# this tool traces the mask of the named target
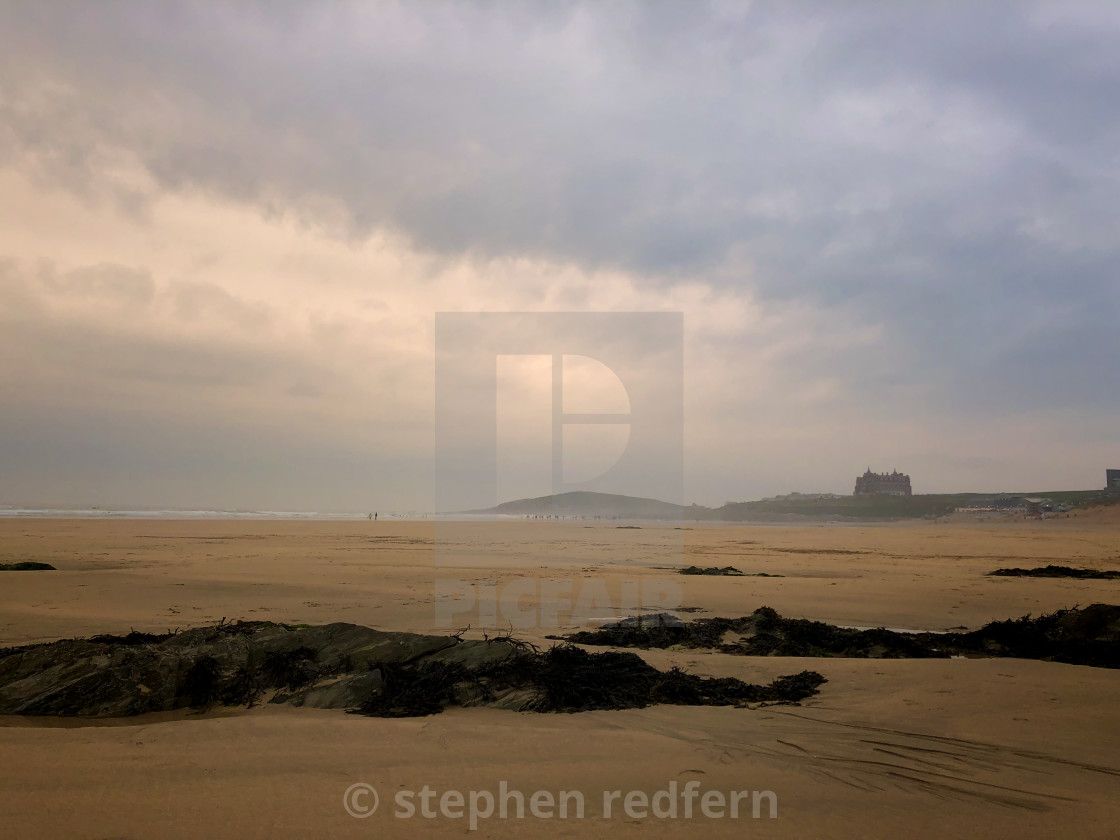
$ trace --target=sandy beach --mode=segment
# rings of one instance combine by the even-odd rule
[[[469,832],[467,818],[398,816],[392,797],[399,791],[500,791],[581,791],[587,806],[583,817],[481,819],[478,836],[597,836],[608,827],[621,836],[673,836],[695,832],[713,836],[842,837],[946,836],[1049,837],[1075,826],[1085,838],[1116,837],[1120,672],[1012,659],[908,660],[753,658],[669,649],[642,653],[654,665],[761,682],[812,667],[829,679],[819,694],[799,705],[747,709],[662,706],[630,711],[551,715],[457,708],[431,718],[390,720],[276,706],[93,721],[0,717],[4,762],[0,777],[7,836],[92,838],[450,836]],[[0,520],[0,562],[35,560],[55,564],[57,572],[5,574],[0,582],[0,646],[135,629],[156,632],[234,618],[304,623],[351,622],[382,629],[437,632],[433,599],[437,578],[502,583],[518,579],[599,581],[614,598],[633,579],[679,581],[685,606],[697,615],[739,616],[767,604],[785,615],[856,626],[943,630],[1118,598],[1116,581],[987,578],[985,573],[1001,566],[1076,565],[1120,569],[1115,524],[1105,515],[1046,522],[962,522],[882,525],[730,526],[562,522],[458,523],[450,531],[432,522],[51,520]],[[603,792],[680,790],[690,780],[706,791],[773,791],[778,815],[729,817],[655,818],[603,813]],[[380,809],[366,820],[347,815],[342,795],[353,783],[368,783],[380,793]],[[683,577],[672,572],[689,563],[735,567],[782,577]],[[542,645],[546,635],[574,627],[571,610],[558,603],[559,628],[528,628],[518,635]],[[522,608],[548,607],[528,597]]]
[[[0,4],[0,840],[305,840],[309,838],[679,838],[1120,840],[1120,183],[1117,178],[1120,7],[1117,3],[543,2],[53,2]]]

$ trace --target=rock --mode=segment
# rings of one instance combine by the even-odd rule
[[[460,665],[471,670],[503,661],[513,655],[517,649],[515,643],[505,639],[497,639],[488,641],[476,640],[466,640],[454,646],[445,648],[425,658],[424,662],[439,662]]]
[[[223,623],[177,633],[108,635],[0,650],[0,714],[71,716],[93,718],[120,717],[187,707],[203,709],[216,705],[252,705],[270,696],[269,702],[316,708],[348,709],[375,716],[410,716],[437,713],[450,704],[542,711],[566,711],[640,707],[651,703],[726,704],[745,702],[794,702],[815,693],[823,678],[811,671],[764,686],[752,686],[736,680],[707,680],[677,671],[660,672],[633,654],[592,654],[566,645],[543,652],[510,638],[464,641],[458,637],[386,632],[344,623],[299,628],[265,622]]]
[[[387,632],[345,623],[299,628],[265,622],[238,622],[161,635],[136,633],[71,640],[0,651],[0,714],[55,715],[85,717],[115,717],[217,703],[252,703],[270,689],[284,689],[304,705],[335,703],[357,705],[363,698],[353,692],[375,685],[374,678],[342,680],[343,675],[369,671],[380,664],[403,664],[460,644],[458,638]],[[306,689],[324,683],[324,692],[316,693]],[[326,684],[342,681],[345,685],[326,690]]]
[[[703,575],[726,576],[743,576],[744,572],[732,566],[722,567],[702,567],[694,565],[680,570],[678,574],[685,575]]]
[[[1120,580],[1120,571],[1105,571],[1089,568],[1078,568],[1061,565],[1049,565],[1044,567],[1036,567],[1031,569],[1015,568],[1001,568],[988,573],[989,576],[998,576],[1060,578]]]
[[[1079,609],[1061,610],[1048,615],[993,622],[975,631],[963,633],[903,633],[880,628],[865,630],[838,627],[821,622],[785,618],[766,606],[743,618],[705,618],[686,623],[679,621],[675,624],[659,617],[633,617],[594,630],[569,634],[565,640],[575,644],[641,648],[665,648],[676,646],[713,649],[738,655],[883,658],[924,658],[971,654],[1038,659],[1101,667],[1120,667],[1120,605],[1095,604]],[[729,635],[738,636],[738,641],[726,641]]]
[[[290,696],[278,695],[293,706],[326,709],[339,709],[356,708],[377,692],[382,684],[381,670],[372,670],[361,673],[344,676],[323,682]]]
[[[662,628],[669,627],[682,628],[686,626],[685,622],[673,613],[662,612],[646,615],[630,616],[618,621],[604,624],[602,629],[615,629]]]

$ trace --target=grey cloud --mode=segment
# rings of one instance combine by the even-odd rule
[[[205,286],[173,283],[155,286],[146,268],[98,264],[59,274],[48,265],[32,269],[10,260],[0,262],[0,355],[0,453],[0,499],[10,503],[159,504],[199,508],[228,507],[347,510],[389,507],[403,500],[422,508],[432,481],[425,448],[412,442],[417,417],[398,418],[367,400],[377,382],[354,381],[306,344],[273,340],[260,321],[258,308],[228,293]],[[184,299],[205,323],[203,332],[163,332],[167,319],[181,318]],[[209,328],[230,325],[230,315],[248,317],[253,327],[216,339]],[[108,304],[92,317],[71,317],[63,302]],[[409,372],[400,363],[386,371],[363,371],[366,379],[402,377]]]
[[[976,418],[1060,405],[1070,410],[1115,411],[1118,406],[1120,209],[1120,59],[1115,48],[1120,21],[1112,4],[560,3],[526,5],[448,2],[417,4],[9,4],[0,14],[0,156],[40,178],[90,196],[108,159],[132,154],[164,189],[204,190],[276,213],[294,211],[357,239],[380,227],[405,233],[420,250],[447,257],[528,255],[631,271],[649,285],[683,280],[749,286],[766,301],[806,300],[883,331],[879,344],[790,358],[791,375],[837,376],[853,398],[886,402],[919,386],[930,402],[920,410]],[[183,314],[217,306],[235,320],[268,317],[223,303],[217,290],[182,291]],[[121,186],[114,201],[138,204],[144,197]]]
[[[45,72],[74,85],[79,98],[20,105],[11,112],[29,145],[51,145],[66,127],[66,144],[127,146],[168,186],[196,184],[242,199],[301,203],[321,193],[341,200],[357,233],[388,224],[411,234],[420,246],[444,252],[533,253],[594,264],[618,264],[654,275],[702,271],[721,261],[733,245],[757,246],[765,285],[773,291],[815,284],[810,260],[856,224],[874,241],[892,237],[891,217],[925,212],[944,226],[980,205],[998,218],[1012,218],[1022,205],[1004,203],[1008,173],[1051,169],[1054,183],[1036,183],[1036,202],[1065,196],[1065,214],[1087,210],[1061,182],[1084,177],[1110,160],[1120,75],[1108,33],[1089,26],[1044,29],[1032,24],[1025,4],[988,4],[964,14],[959,7],[759,5],[734,26],[702,4],[557,4],[551,9],[446,3],[411,6],[280,7],[121,7],[119,16],[83,3],[64,16],[58,8],[24,7],[9,31],[26,34],[42,53],[9,52],[14,80]],[[832,105],[854,93],[885,109],[875,145],[837,130]],[[1003,161],[986,154],[984,126],[952,111],[961,97],[981,115],[1024,135]],[[792,189],[803,208],[782,224],[756,210],[758,197]],[[880,214],[845,210],[848,197],[877,190],[890,196]],[[893,86],[913,85],[916,115],[887,95]],[[765,235],[781,234],[779,260],[768,259]],[[957,132],[981,132],[969,143],[951,141]]]
[[[108,264],[92,265],[59,274],[49,262],[29,271],[9,260],[0,272],[0,299],[16,305],[0,310],[0,348],[6,358],[21,358],[21,365],[0,371],[0,385],[15,378],[23,381],[22,389],[47,391],[51,385],[36,386],[37,379],[56,383],[60,376],[69,381],[70,396],[84,390],[91,394],[111,390],[114,385],[133,380],[175,389],[184,384],[199,386],[246,387],[285,377],[329,379],[327,372],[302,359],[295,351],[258,341],[252,332],[231,330],[226,341],[202,341],[189,335],[163,334],[156,318],[162,296],[171,301],[180,317],[218,316],[217,325],[238,324],[258,327],[267,321],[258,308],[222,290],[199,284],[170,284],[159,294],[147,269]],[[75,301],[107,305],[93,317],[73,316],[55,305]]]

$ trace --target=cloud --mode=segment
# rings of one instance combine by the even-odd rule
[[[746,427],[777,452],[728,460],[700,447],[689,456],[700,479],[730,496],[773,491],[780,476],[830,457],[847,472],[837,449],[902,452],[933,470],[936,450],[964,447],[959,464],[977,464],[991,441],[962,428],[1023,421],[1024,460],[1055,434],[1117,411],[1119,206],[1120,70],[1114,46],[1120,20],[1111,4],[988,3],[982,6],[690,3],[388,3],[191,5],[13,4],[0,11],[0,183],[6,195],[0,251],[12,260],[3,291],[6,311],[22,313],[14,329],[57,400],[69,369],[108,393],[199,405],[242,424],[268,404],[293,410],[306,432],[365,422],[421,460],[420,426],[430,397],[430,314],[439,309],[684,309],[689,335],[690,423],[702,439],[740,440]],[[1105,433],[1066,466],[1047,460],[1070,483],[1092,474],[1119,442]],[[1027,473],[1008,455],[1008,480]]]

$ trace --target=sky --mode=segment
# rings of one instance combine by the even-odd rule
[[[0,4],[0,504],[98,504],[289,510],[430,510],[433,503],[436,312],[681,312],[683,319],[683,501],[713,505],[795,491],[848,493],[863,470],[909,472],[916,493],[1103,488],[1105,467],[1120,467],[1120,10],[1116,3],[657,2],[57,3]],[[548,399],[547,368],[528,361],[503,368],[518,382]]]

